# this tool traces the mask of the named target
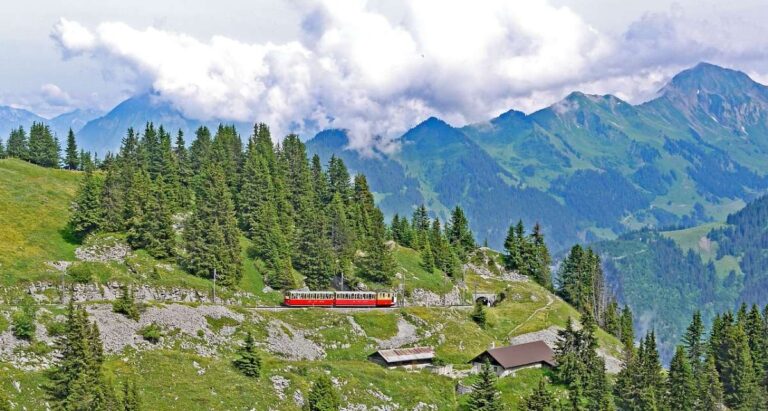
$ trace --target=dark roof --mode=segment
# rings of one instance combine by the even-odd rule
[[[473,359],[473,362],[486,354],[490,356],[497,363],[505,369],[513,368],[542,362],[554,367],[555,365],[553,350],[543,341],[535,341],[527,343],[491,349],[486,351]]]
[[[406,348],[383,350],[376,351],[387,363],[403,362],[408,361],[426,360],[434,358],[435,355],[433,347],[415,347],[411,348]]]

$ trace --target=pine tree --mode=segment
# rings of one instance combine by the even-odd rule
[[[167,258],[172,256],[175,243],[175,233],[173,226],[172,217],[168,205],[164,180],[162,176],[158,176],[156,183],[151,183],[147,174],[142,172],[136,179],[137,183],[134,187],[134,192],[137,197],[133,203],[137,206],[133,217],[129,222],[128,241],[131,246],[138,249],[144,249],[152,256],[158,258]],[[139,202],[139,197],[144,197],[143,203]]]
[[[100,228],[102,223],[101,197],[100,184],[93,172],[92,168],[89,166],[86,170],[80,187],[71,208],[72,212],[69,223],[69,227],[71,231],[81,241],[84,237]]]
[[[251,333],[248,332],[243,346],[237,350],[238,358],[233,361],[233,365],[243,374],[252,378],[259,378],[261,371],[261,359],[255,348],[255,342]]]
[[[341,406],[341,400],[339,395],[328,376],[324,374],[320,374],[316,380],[315,380],[307,397],[307,402],[304,408],[307,411],[338,411]]]
[[[554,396],[547,388],[547,383],[545,378],[540,378],[537,388],[535,388],[531,395],[525,398],[522,403],[522,410],[529,411],[555,411],[556,404]]]
[[[696,411],[721,411],[723,408],[723,388],[716,366],[714,356],[709,355],[704,363],[703,372],[697,376],[699,381],[698,388],[698,398],[695,407]]]
[[[0,159],[2,159],[6,158],[7,154],[6,152],[5,145],[2,138],[0,138]]]
[[[142,410],[141,399],[139,395],[137,386],[135,381],[129,382],[123,382],[123,391],[122,406],[121,411],[138,411]]]
[[[732,313],[726,313],[713,324],[710,344],[712,349],[723,386],[725,404],[732,409],[743,410],[755,410],[762,409],[760,390],[751,355],[748,338],[741,323],[733,321]],[[742,313],[741,318],[745,319],[746,314]]]
[[[477,247],[467,219],[461,207],[456,206],[452,213],[449,225],[447,231],[447,236],[449,241],[456,251],[458,256],[462,262],[467,262],[470,253],[474,251]]]
[[[65,164],[67,169],[71,170],[75,170],[79,168],[80,164],[79,152],[77,147],[74,133],[70,127],[67,138],[67,144],[65,154]]]
[[[60,157],[60,148],[58,140],[52,134],[49,127],[42,123],[33,123],[30,131],[28,156],[30,162],[44,167],[55,168],[59,167]]]
[[[503,405],[500,398],[500,393],[496,387],[497,377],[489,362],[486,360],[482,367],[478,377],[478,381],[471,385],[473,389],[469,396],[467,407],[469,411],[499,411],[503,409]]]
[[[532,250],[531,262],[529,264],[530,272],[526,274],[533,278],[539,284],[548,289],[552,289],[552,283],[550,271],[551,259],[548,249],[544,241],[544,236],[540,224],[536,223],[533,230],[530,250]]]
[[[522,219],[515,225],[510,225],[504,242],[504,246],[506,253],[504,257],[505,267],[509,270],[520,270],[523,264],[522,243],[524,240],[524,229]]]
[[[695,375],[699,375],[702,367],[705,354],[705,349],[703,336],[704,334],[704,326],[702,320],[700,311],[697,310],[693,315],[692,322],[687,328],[682,340],[684,346],[691,366]]]
[[[200,175],[198,191],[196,197],[195,208],[184,229],[185,252],[184,265],[190,273],[203,277],[212,278],[216,269],[217,278],[222,285],[233,285],[238,283],[242,274],[241,253],[236,219],[233,205],[223,172],[214,164],[204,166]]]
[[[125,225],[126,203],[125,199],[126,195],[121,172],[118,168],[120,164],[116,161],[107,164],[105,171],[104,181],[102,187],[100,200],[101,204],[101,218],[104,231],[111,232],[121,231]]]
[[[421,255],[422,263],[422,267],[426,272],[430,273],[434,272],[435,268],[435,257],[431,247],[428,238],[423,244]]]
[[[620,336],[621,340],[625,346],[631,346],[634,342],[634,337],[633,316],[631,310],[629,306],[625,306],[622,311],[620,322],[621,322],[621,329]]]
[[[394,277],[395,261],[392,252],[386,243],[386,228],[382,212],[375,206],[373,196],[370,191],[365,176],[357,175],[354,180],[354,200],[352,204],[355,209],[354,218],[359,246],[363,251],[358,258],[357,265],[360,275],[378,283],[387,284]]]
[[[694,409],[696,394],[697,396],[696,384],[691,366],[688,360],[686,352],[682,346],[678,346],[670,365],[667,383],[666,396],[666,405],[670,410],[691,411]]]
[[[188,150],[186,149],[183,132],[179,130],[174,148],[174,158],[179,177],[179,192],[177,196],[179,208],[185,210],[189,209],[192,203],[192,189],[193,173]]]
[[[90,323],[86,311],[82,308],[76,308],[71,302],[68,309],[66,331],[57,342],[59,352],[54,368],[47,374],[50,381],[46,388],[54,409],[63,410],[80,410],[109,411],[117,409],[118,405],[113,388],[107,382],[103,374],[103,352],[98,330],[95,325]]]
[[[7,144],[7,156],[24,160],[29,160],[29,144],[27,135],[23,127],[20,127],[11,131]]]

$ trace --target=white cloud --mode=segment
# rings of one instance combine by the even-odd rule
[[[63,107],[71,106],[73,104],[73,100],[68,93],[63,90],[58,86],[54,84],[47,83],[41,86],[41,93],[43,98],[45,102],[52,106]]]
[[[512,107],[530,111],[555,101],[576,87],[591,93],[619,92],[620,97],[634,101],[651,96],[674,71],[701,58],[736,55],[753,56],[750,49],[730,44],[734,36],[718,36],[699,26],[701,21],[681,18],[681,10],[645,16],[633,24],[622,37],[599,32],[569,8],[553,6],[548,0],[517,2],[494,0],[475,2],[456,0],[427,0],[403,3],[396,19],[379,11],[371,1],[311,0],[297,3],[303,14],[301,37],[292,42],[251,44],[218,35],[204,41],[179,32],[152,28],[138,29],[119,22],[105,22],[92,29],[62,18],[51,34],[66,56],[85,55],[102,62],[107,73],[128,70],[133,76],[127,77],[136,89],[150,87],[190,117],[268,122],[278,133],[298,132],[307,137],[320,129],[332,127],[350,129],[350,145],[356,149],[396,147],[392,140],[419,121],[434,114],[458,125],[487,119]],[[723,17],[717,27],[730,31]]]

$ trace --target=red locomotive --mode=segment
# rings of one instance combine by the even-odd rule
[[[393,307],[396,303],[396,297],[394,292],[347,291],[300,291],[290,290],[284,296],[284,305],[291,307],[311,307],[315,306],[326,307]]]

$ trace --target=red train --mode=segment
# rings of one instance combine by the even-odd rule
[[[345,291],[300,291],[290,290],[284,296],[284,305],[291,307],[310,307],[314,306],[327,307],[391,307],[395,305],[397,301],[396,296],[394,292]]]

